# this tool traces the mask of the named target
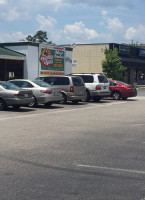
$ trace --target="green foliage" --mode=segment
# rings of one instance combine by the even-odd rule
[[[37,40],[41,43],[44,43],[42,42],[47,43],[48,41],[46,40],[48,40],[47,36],[47,32],[45,31],[39,30],[39,32],[38,30],[34,36],[28,35],[26,38],[27,41],[32,42],[36,42]]]
[[[123,80],[123,71],[124,73],[127,68],[126,67],[122,65],[121,61],[118,57],[118,50],[116,47],[114,50],[110,50],[106,48],[104,52],[105,56],[105,60],[102,61],[103,74],[104,72],[108,78],[111,78],[115,80]]]

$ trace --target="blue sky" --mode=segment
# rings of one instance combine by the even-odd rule
[[[132,42],[137,43],[145,43],[145,0],[0,0],[0,42],[18,42],[18,41],[26,38],[28,34],[33,35],[39,30],[47,31],[48,40],[53,42],[57,44],[67,44],[80,43],[84,44],[97,43],[107,43],[111,42],[120,43],[126,43],[128,44]]]

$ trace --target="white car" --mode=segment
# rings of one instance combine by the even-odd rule
[[[30,107],[37,107],[38,104],[44,104],[46,106],[50,106],[54,103],[60,103],[61,99],[62,101],[62,96],[60,91],[57,89],[53,88],[53,86],[49,85],[49,84],[39,80],[34,80],[34,81],[23,79],[14,79],[10,81],[12,83],[19,87],[24,89],[28,89],[32,90],[34,98],[34,99],[33,103],[29,104]]]
[[[101,97],[106,97],[110,95],[109,84],[107,77],[104,74],[100,73],[99,74],[93,73],[81,73],[77,74],[72,74],[75,75],[81,76],[85,84],[86,88],[86,101],[88,101],[92,98],[95,101],[99,101],[103,98]]]

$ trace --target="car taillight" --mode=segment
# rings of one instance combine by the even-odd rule
[[[97,85],[96,88],[96,90],[101,90],[101,86]]]
[[[48,94],[52,94],[52,90],[41,90],[42,93]]]
[[[74,87],[72,86],[70,86],[70,92],[74,92]]]
[[[24,94],[20,93],[16,94],[14,94],[14,96],[19,97],[24,96]]]
[[[33,97],[33,93],[31,92],[27,94],[31,97],[32,95]]]

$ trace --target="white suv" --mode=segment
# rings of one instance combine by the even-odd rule
[[[110,95],[109,84],[107,77],[103,74],[99,73],[100,74],[92,73],[80,73],[78,74],[72,74],[74,75],[81,76],[85,84],[86,88],[86,101],[88,101],[92,98],[95,101],[99,101],[103,98],[101,97],[106,97]]]

